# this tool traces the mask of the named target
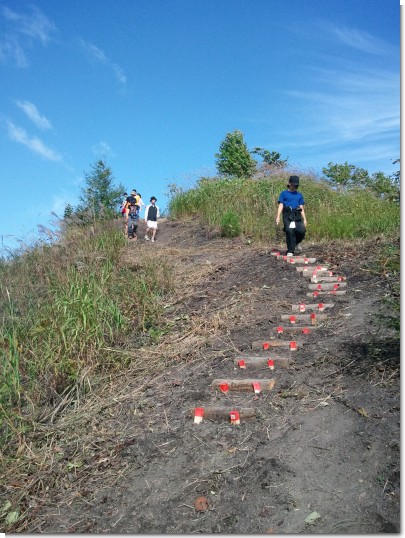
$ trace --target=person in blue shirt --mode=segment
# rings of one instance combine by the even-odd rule
[[[287,256],[294,255],[296,248],[299,253],[302,249],[300,245],[305,236],[307,223],[304,208],[304,199],[302,195],[298,190],[299,182],[299,177],[295,175],[289,177],[289,182],[287,186],[287,190],[282,191],[278,200],[278,209],[276,219],[276,226],[279,222],[282,214],[284,227],[283,230],[286,234],[287,252]]]

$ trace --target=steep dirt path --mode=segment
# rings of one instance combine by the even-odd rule
[[[295,352],[286,348],[252,351],[252,341],[293,340],[289,332],[276,336],[276,326],[290,324],[280,317],[292,313],[292,304],[321,302],[307,297],[309,281],[291,265],[271,255],[271,248],[241,239],[229,240],[211,236],[195,220],[188,223],[162,222],[156,244],[137,243],[137,258],[153,249],[174,267],[179,289],[166,310],[168,323],[178,331],[150,348],[150,356],[171,354],[166,368],[152,376],[125,380],[125,391],[116,388],[116,402],[103,409],[88,427],[94,443],[94,455],[76,469],[64,490],[49,492],[49,505],[43,506],[27,532],[143,533],[376,533],[399,532],[399,383],[395,349],[388,350],[386,335],[378,337],[375,317],[385,290],[383,280],[360,269],[366,250],[350,252],[306,244],[305,255],[316,257],[318,263],[329,262],[330,271],[347,277],[347,294],[322,298],[322,303],[333,303],[326,320],[308,335],[298,334],[293,338],[305,342]],[[222,393],[211,386],[212,380],[253,378],[274,378],[274,389],[255,394],[253,390]],[[194,408],[255,409],[255,416],[233,426],[225,413],[223,420],[203,420],[199,425],[193,422]],[[252,355],[268,357],[270,352],[277,365],[272,372],[267,365],[242,369],[235,365],[235,359]],[[289,368],[278,368],[277,357],[288,358]],[[135,246],[128,245],[128,259],[132,259]],[[372,353],[379,345],[381,354]]]

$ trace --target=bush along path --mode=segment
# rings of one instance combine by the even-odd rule
[[[77,410],[67,410],[51,425],[57,435],[51,476],[45,473],[45,459],[40,474],[32,477],[41,481],[42,489],[29,497],[31,518],[24,521],[24,532],[37,533],[189,534],[194,533],[258,534],[269,533],[382,533],[399,531],[399,361],[394,337],[379,333],[376,314],[380,314],[387,287],[385,280],[370,270],[375,242],[360,244],[306,245],[306,255],[289,259],[245,238],[224,239],[205,229],[198,220],[163,222],[155,244],[127,245],[127,262],[137,270],[139,261],[150,250],[172,267],[176,293],[163,299],[164,312],[158,336],[156,326],[133,343],[133,355],[143,359],[105,385],[101,393],[89,394]]]

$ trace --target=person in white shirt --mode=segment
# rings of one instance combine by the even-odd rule
[[[153,243],[155,240],[156,232],[158,228],[157,221],[160,215],[159,209],[156,203],[157,199],[153,195],[150,199],[150,204],[146,206],[145,213],[145,221],[147,226],[146,230],[145,239],[147,242],[150,238],[150,235],[152,235],[151,240]]]

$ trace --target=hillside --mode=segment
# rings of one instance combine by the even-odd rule
[[[297,334],[303,345],[295,351],[276,347],[270,356],[289,358],[289,368],[263,368],[242,370],[233,363],[241,354],[268,357],[268,352],[251,350],[252,342],[270,339],[292,340],[288,333],[276,337],[275,328],[281,324],[281,316],[292,313],[291,304],[315,302],[307,296],[309,282],[292,266],[270,254],[272,249],[283,244],[263,245],[245,238],[224,239],[203,228],[197,220],[163,222],[156,244],[128,243],[124,260],[135,268],[150,249],[173,267],[175,290],[165,309],[165,329],[153,339],[134,339],[134,356],[142,358],[125,372],[114,375],[102,389],[77,399],[75,407],[56,413],[45,432],[55,439],[52,458],[24,483],[7,484],[10,491],[30,489],[26,520],[11,531],[30,533],[256,533],[376,533],[399,532],[399,408],[400,402],[398,341],[380,328],[379,315],[387,286],[385,278],[371,270],[379,239],[361,243],[304,244],[304,254],[330,266],[335,273],[347,277],[347,294],[321,298],[324,303],[333,303],[321,325],[307,335]],[[196,425],[187,413],[197,407],[254,408],[255,416],[233,426],[228,420],[206,420]],[[253,391],[221,393],[211,387],[212,380],[253,378],[274,378],[275,388],[256,395]],[[204,496],[197,508],[194,502]],[[313,522],[304,521],[312,514]]]

